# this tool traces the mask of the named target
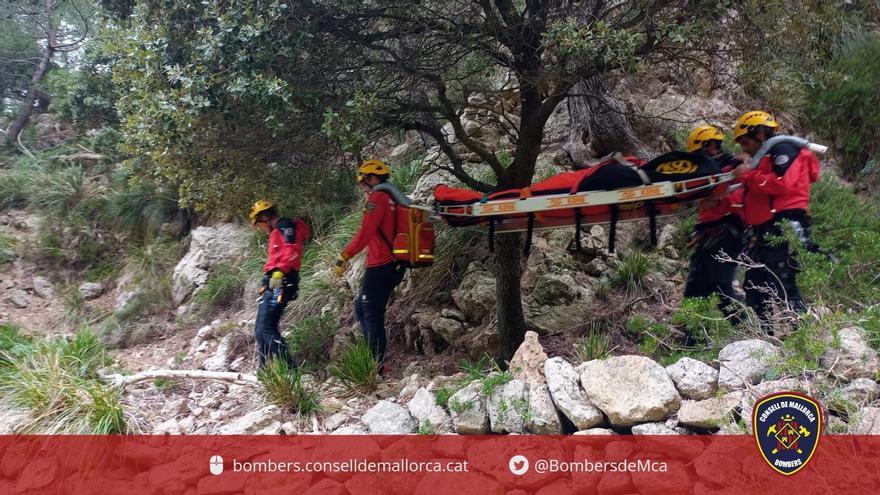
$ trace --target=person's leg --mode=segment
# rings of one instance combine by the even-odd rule
[[[286,302],[279,303],[275,301],[271,292],[266,290],[260,300],[255,327],[255,336],[258,350],[260,367],[262,368],[268,360],[275,358],[285,359],[289,365],[293,364],[289,355],[286,342],[281,335],[278,327],[281,317],[286,306]]]
[[[707,267],[706,251],[704,243],[701,239],[697,244],[693,253],[690,258],[689,262],[687,280],[685,285],[684,298],[701,297],[708,297],[711,293],[711,286],[707,284],[708,276],[706,267]]]
[[[370,347],[377,359],[380,369],[384,362],[387,339],[385,327],[385,316],[386,306],[391,293],[402,278],[403,269],[394,263],[368,269],[369,280],[365,274],[364,295],[361,300],[363,317],[369,330],[369,339]]]
[[[735,325],[740,319],[736,316],[741,299],[733,287],[733,281],[736,275],[737,264],[733,262],[723,262],[718,259],[727,257],[734,259],[738,258],[741,243],[735,235],[725,234],[724,238],[718,245],[718,249],[713,252],[710,271],[712,275],[712,285],[713,292],[719,295],[719,308]]]
[[[773,246],[768,248],[765,262],[775,276],[772,279],[779,295],[791,309],[801,312],[806,311],[806,306],[803,301],[796,280],[797,274],[799,271],[799,265],[790,248],[787,242],[777,246]]]

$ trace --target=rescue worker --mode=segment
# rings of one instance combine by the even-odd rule
[[[276,205],[269,201],[259,200],[253,206],[249,215],[249,220],[253,226],[269,235],[267,260],[263,267],[264,273],[261,286],[261,295],[255,325],[255,336],[261,369],[269,359],[281,359],[286,360],[290,369],[294,368],[295,364],[289,354],[287,345],[279,330],[279,322],[288,303],[298,297],[299,273],[301,267],[303,244],[310,234],[309,226],[302,219],[292,219],[279,216]]]
[[[386,306],[392,292],[401,281],[405,272],[405,267],[394,259],[391,248],[391,241],[394,237],[395,227],[394,204],[389,193],[382,191],[373,191],[374,187],[390,179],[390,170],[388,165],[378,160],[368,160],[359,167],[356,180],[367,195],[365,209],[359,230],[337,259],[335,266],[336,276],[343,276],[349,265],[349,260],[365,248],[367,249],[366,268],[361,289],[355,302],[356,315],[365,339],[377,360],[381,375],[387,374],[388,369],[384,361],[386,346],[385,315]]]
[[[771,336],[774,294],[790,308],[801,313],[807,309],[795,280],[799,267],[792,248],[782,236],[785,222],[791,226],[802,244],[810,250],[819,250],[809,238],[810,219],[808,213],[811,184],[819,179],[819,162],[810,150],[784,142],[773,145],[754,170],[747,162],[734,169],[734,176],[744,187],[743,218],[750,231],[748,254],[753,261],[764,266],[747,269],[744,284],[747,305],[755,311]],[[769,113],[762,111],[751,111],[740,117],[733,131],[734,139],[747,155],[754,155],[766,140],[774,136],[779,125]]]
[[[726,255],[735,260],[743,250],[743,224],[741,218],[741,205],[742,192],[741,188],[718,198],[710,198],[700,202],[697,223],[691,235],[690,245],[694,246],[694,251],[690,258],[688,276],[683,297],[709,297],[717,293],[719,297],[719,307],[725,315],[734,320],[739,298],[733,286],[737,263],[720,261],[719,256]],[[687,140],[687,151],[691,153],[701,153],[720,164],[723,172],[728,172],[741,161],[723,150],[722,145],[726,135],[718,127],[710,125],[702,125],[695,128],[690,134]]]

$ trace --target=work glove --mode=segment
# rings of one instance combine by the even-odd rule
[[[271,290],[279,289],[283,286],[284,274],[283,272],[276,270],[271,275],[268,285]]]
[[[342,277],[348,268],[350,256],[343,252],[338,257],[334,265],[334,272],[337,277]]]

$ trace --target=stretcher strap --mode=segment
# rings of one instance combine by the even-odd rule
[[[577,251],[581,251],[582,247],[581,240],[582,226],[581,228],[582,216],[582,208],[575,208],[575,245]]]
[[[652,248],[657,247],[657,212],[655,203],[652,201],[646,204],[649,219],[650,239],[650,244]]]
[[[615,246],[616,230],[619,214],[619,208],[617,204],[610,205],[610,217],[609,230],[608,247],[609,253],[615,253]]]
[[[532,242],[533,232],[535,221],[535,215],[529,212],[528,217],[528,222],[526,238],[524,248],[524,256],[529,256]]]

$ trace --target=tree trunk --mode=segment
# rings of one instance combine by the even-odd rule
[[[525,331],[525,321],[521,296],[521,281],[523,256],[522,249],[522,233],[497,235],[495,241],[495,263],[497,310],[498,332],[500,340],[500,347],[497,358],[500,364],[510,360],[517,349],[524,339]]]
[[[563,148],[575,168],[583,168],[587,166],[588,161],[591,156],[589,123],[590,109],[586,95],[586,87],[582,80],[576,83],[572,89],[570,95],[566,100],[569,117],[569,137]]]
[[[8,129],[6,138],[9,144],[16,145],[19,136],[27,124],[32,113],[40,93],[39,87],[49,68],[50,64],[55,52],[57,31],[52,10],[54,5],[51,1],[47,1],[46,7],[47,37],[45,50],[39,64],[35,69],[20,108],[19,113],[15,120]]]
[[[568,153],[575,167],[582,167],[586,165],[586,160],[591,154],[598,157],[615,152],[642,154],[644,147],[629,123],[624,105],[612,94],[603,76],[596,76],[580,81],[574,86],[568,99],[568,105],[570,121],[569,128],[569,139],[564,148]]]

